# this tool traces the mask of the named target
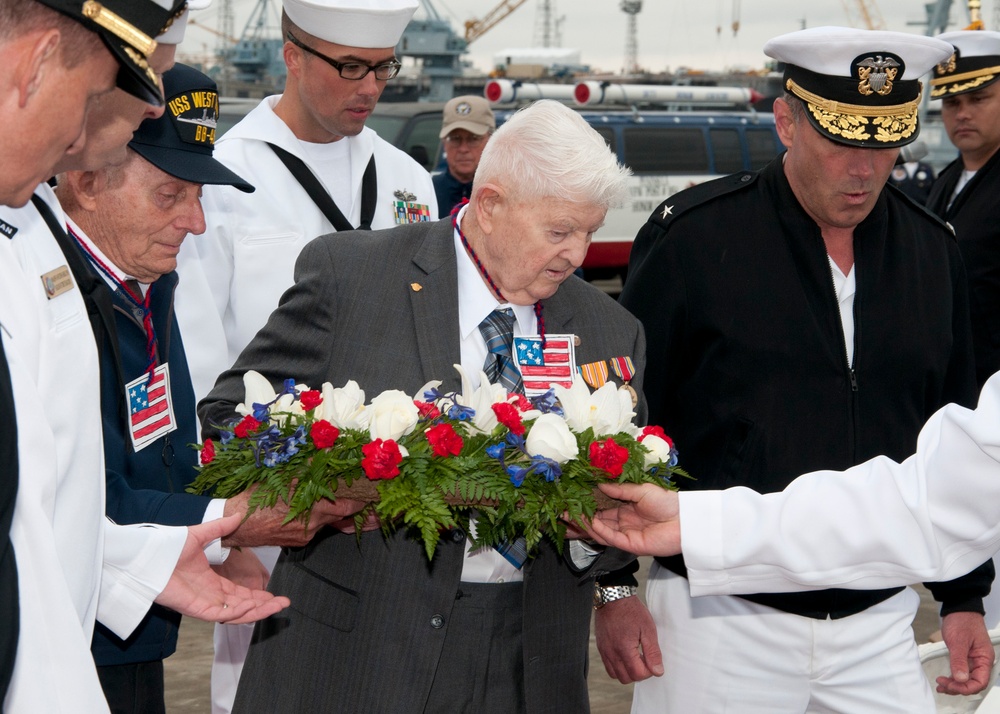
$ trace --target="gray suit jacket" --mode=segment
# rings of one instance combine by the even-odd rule
[[[292,607],[258,626],[240,685],[236,712],[422,712],[433,680],[463,568],[464,533],[445,533],[430,564],[419,542],[401,532],[387,541],[379,531],[365,534],[359,539],[326,529],[305,548],[283,550],[269,588],[291,598]],[[296,267],[296,279],[265,326],[199,407],[203,425],[232,418],[234,405],[243,399],[242,373],[253,368],[277,385],[288,376],[317,389],[326,380],[337,386],[356,379],[370,399],[385,389],[400,389],[412,394],[430,379],[445,379],[442,389],[461,388],[453,365],[460,362],[456,255],[449,221],[370,232],[347,232],[318,237],[303,250]],[[586,572],[579,572],[544,541],[539,554],[524,567],[523,638],[525,697],[528,712],[589,712],[586,680],[593,578],[627,564],[632,556],[608,549]],[[547,333],[579,335],[578,363],[631,355],[639,375],[631,382],[640,394],[645,354],[644,336],[639,322],[600,291],[573,276],[543,306]],[[639,418],[645,419],[645,403],[639,403]]]

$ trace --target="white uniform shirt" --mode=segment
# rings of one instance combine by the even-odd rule
[[[249,195],[231,187],[205,186],[203,203],[207,228],[205,234],[186,239],[179,254],[178,272],[180,277],[175,303],[196,395],[199,400],[209,392],[217,376],[231,365],[267,319],[285,290],[293,284],[294,263],[305,244],[317,236],[333,232],[332,226],[266,143],[270,142],[301,158],[334,195],[340,193],[333,178],[323,176],[310,164],[311,154],[272,109],[280,97],[267,98],[217,142],[214,156],[257,188]],[[437,215],[436,197],[429,174],[413,159],[365,128],[359,135],[338,140],[349,144],[352,204],[338,206],[353,226],[360,223],[362,178],[371,156],[375,156],[378,188],[373,230],[396,226],[395,191],[416,195],[415,203],[427,205],[432,217]]]
[[[104,470],[97,352],[83,300],[56,242],[38,211],[30,204],[18,210],[0,206],[0,219],[18,231],[0,243],[0,321],[6,354],[10,363],[18,425],[19,485],[11,533],[18,565],[21,628],[13,679],[3,706],[6,712],[107,712],[89,647],[96,617],[124,638],[136,627],[167,580],[186,540],[186,530],[114,526],[104,516]],[[50,188],[44,184],[35,191],[50,206],[62,226],[66,220]],[[49,286],[61,284],[67,289],[47,297],[45,275]]]
[[[692,595],[798,591],[834,587],[876,589],[927,581],[946,581],[967,573],[1000,550],[1000,374],[994,374],[985,384],[975,411],[951,404],[936,412],[920,432],[916,454],[899,464],[881,456],[841,472],[818,472],[797,478],[784,491],[762,495],[745,488],[680,493],[682,543]]]

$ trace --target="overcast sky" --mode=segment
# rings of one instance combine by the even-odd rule
[[[860,10],[862,0],[823,0],[811,2],[784,0],[646,0],[636,22],[639,65],[655,72],[686,67],[709,70],[762,68],[766,59],[760,49],[768,38],[806,26],[835,25],[863,26]],[[562,47],[581,50],[581,61],[595,70],[619,72],[624,64],[627,19],[616,0],[552,0],[561,21]],[[487,71],[492,67],[494,54],[506,49],[532,47],[540,0],[529,0],[471,45],[468,57],[479,70]],[[864,0],[869,7],[876,5],[888,29],[923,34],[922,24],[926,21],[922,0]],[[491,0],[431,0],[438,13],[451,22],[456,33],[463,34],[465,20],[482,18],[499,3]],[[181,51],[189,54],[213,50],[217,38],[196,26],[190,28]],[[233,0],[236,36],[241,32],[258,0]],[[951,29],[960,29],[968,22],[964,0],[954,0]],[[218,0],[208,9],[195,14],[196,22],[218,27]],[[983,0],[983,15],[988,29],[998,29],[994,21],[994,6],[999,0]],[[735,7],[739,9],[740,29],[734,37],[731,27]]]

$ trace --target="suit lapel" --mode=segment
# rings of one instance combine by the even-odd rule
[[[447,389],[452,390],[460,388],[458,376],[452,366],[461,362],[458,303],[457,266],[450,220],[443,220],[431,225],[422,245],[413,258],[410,288],[410,297],[420,364],[425,380],[443,380]]]

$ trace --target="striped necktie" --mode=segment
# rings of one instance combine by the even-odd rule
[[[508,392],[523,394],[523,384],[521,376],[513,358],[513,326],[515,318],[512,308],[494,310],[478,325],[489,352],[483,368],[490,383],[500,383]]]
[[[523,382],[512,355],[514,314],[511,308],[494,310],[478,325],[489,352],[485,360],[484,371],[490,383],[499,383],[510,393],[523,394]],[[522,537],[494,546],[497,551],[517,569],[521,569],[527,558],[526,540]]]

